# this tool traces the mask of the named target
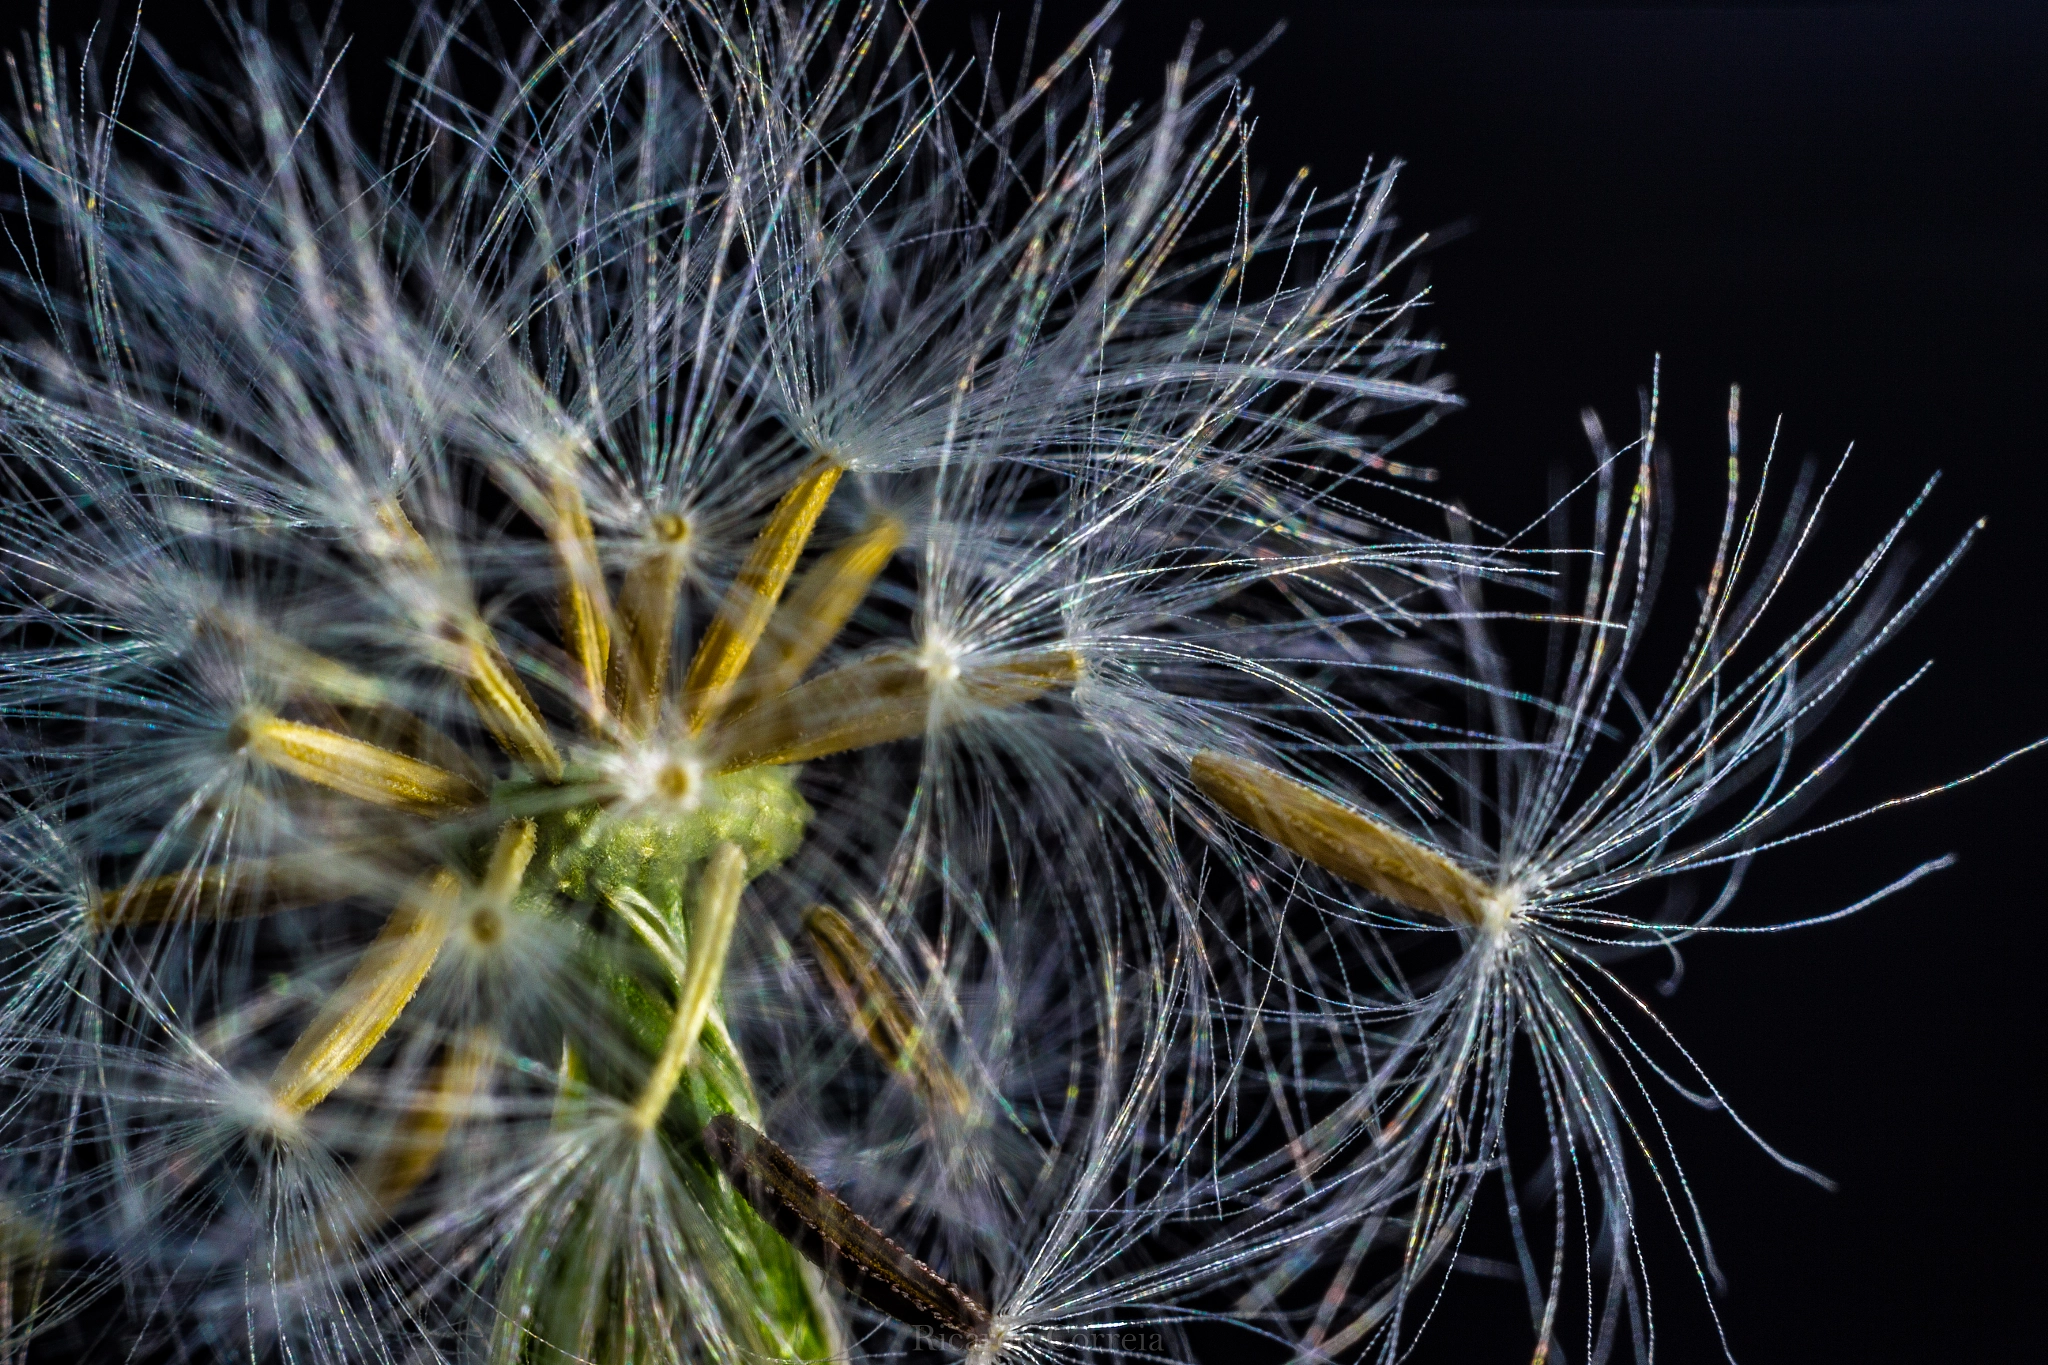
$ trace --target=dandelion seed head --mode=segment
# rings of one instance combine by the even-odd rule
[[[1747,863],[1792,813],[1797,777],[1722,813],[1898,623],[1864,574],[1752,674],[1731,663],[1795,553],[1741,531],[1670,695],[1640,706],[1621,680],[1640,629],[1654,439],[1625,497],[1603,452],[1584,608],[1556,603],[1565,676],[1521,690],[1497,666],[1479,591],[1568,578],[1377,506],[1407,468],[1386,456],[1448,406],[1388,215],[1391,166],[1329,196],[1257,190],[1237,66],[1186,50],[1155,106],[1125,114],[1086,35],[1011,83],[990,61],[936,62],[891,7],[617,3],[574,15],[543,6],[510,38],[426,10],[382,166],[359,146],[326,59],[295,64],[246,22],[228,28],[240,72],[218,88],[177,77],[159,114],[39,56],[0,151],[19,181],[23,268],[2,281],[29,335],[1,342],[1,768],[10,804],[0,831],[0,1127],[7,1180],[81,1255],[66,1304],[101,1301],[136,1354],[311,1360],[821,1360],[898,1354],[937,1325],[969,1361],[1177,1355],[1220,1300],[1321,1359],[1355,1347],[1396,1357],[1504,1150],[1509,1063],[1532,1043],[1555,1160],[1588,1172],[1615,1314],[1634,1310],[1633,1193],[1620,1157],[1649,1132],[1636,1047],[1598,953],[1686,934],[1609,905],[1646,882]],[[1311,1273],[1328,1277],[1314,1319],[1273,1307]]]

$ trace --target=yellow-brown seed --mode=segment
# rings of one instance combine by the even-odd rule
[[[376,746],[332,730],[285,720],[254,710],[241,718],[232,737],[242,751],[274,768],[363,801],[386,808],[437,816],[462,810],[482,802],[483,793],[463,777],[436,766]]]
[[[479,716],[501,747],[542,774],[549,782],[560,779],[563,763],[547,727],[520,679],[482,621],[472,620],[461,641],[462,672],[468,684],[468,694]]]
[[[610,608],[596,546],[594,532],[581,493],[570,480],[557,480],[551,491],[552,521],[549,530],[561,577],[561,628],[565,644],[578,669],[586,715],[593,729],[601,727],[606,714],[606,681],[611,643]]]
[[[553,781],[561,777],[561,759],[533,701],[486,624],[471,607],[458,612],[442,626],[455,651],[447,666],[467,683],[468,694],[483,723],[502,747]],[[421,575],[435,573],[439,561],[396,500],[386,500],[377,505],[377,517],[392,545],[385,557]]]
[[[930,1040],[915,1004],[904,996],[877,966],[870,948],[847,918],[828,907],[814,904],[805,916],[804,927],[816,960],[853,1027],[860,1032],[883,1063],[910,1080],[930,1106],[943,1107],[962,1117],[974,1107],[968,1089]]]
[[[978,709],[997,710],[1025,703],[1079,678],[1080,658],[1069,651],[1050,651],[1000,662],[970,665],[956,678],[935,687],[926,664],[915,654],[893,653],[845,666],[750,708],[721,729],[715,748],[720,772],[728,773],[756,766],[794,763],[923,734],[932,721],[934,701],[954,701]]]
[[[99,929],[176,919],[193,923],[264,915],[318,903],[365,890],[355,876],[358,869],[348,850],[329,850],[317,855],[305,854],[268,859],[249,859],[138,880],[100,892],[90,914],[91,928]],[[379,865],[406,859],[405,848],[385,846],[378,850]]]
[[[218,610],[207,610],[195,621],[195,635],[242,652],[255,672],[285,685],[293,694],[314,696],[342,705],[362,707],[378,706],[387,700],[387,689],[382,682],[304,647],[244,617]]]
[[[620,591],[618,614],[623,644],[612,651],[608,680],[611,702],[632,735],[643,736],[650,730],[666,688],[678,598],[688,563],[689,524],[672,512],[653,517],[651,543],[626,573]]]
[[[332,727],[367,742],[452,772],[483,791],[491,780],[463,745],[411,713],[393,704],[359,708],[341,707],[335,709],[336,722]]]
[[[902,540],[904,525],[893,517],[882,517],[845,544],[825,555],[797,581],[783,605],[770,619],[763,638],[733,692],[733,704],[738,708],[781,693],[796,685],[811,665],[836,638]]]
[[[303,1114],[318,1104],[351,1075],[397,1019],[432,966],[449,931],[461,894],[460,883],[452,872],[436,872],[423,889],[400,904],[339,989],[332,995],[274,1072],[268,1087],[278,1105],[292,1114]]]
[[[844,470],[837,463],[821,458],[812,462],[773,510],[698,647],[685,680],[685,715],[690,732],[697,733],[723,708]]]
[[[376,504],[375,513],[380,526],[390,542],[383,557],[406,566],[416,572],[432,572],[437,566],[437,558],[396,499],[383,499]]]
[[[976,1298],[905,1251],[856,1212],[778,1144],[731,1112],[713,1116],[700,1133],[700,1147],[764,1221],[783,1235],[805,1257],[873,1307],[924,1334],[937,1334],[967,1346],[972,1360],[991,1337],[992,1317]]]
[[[1486,923],[1491,889],[1458,865],[1400,833],[1296,781],[1259,764],[1212,751],[1196,753],[1189,767],[1194,784],[1227,812],[1281,846],[1332,873],[1400,905],[1456,923],[1475,927]]]
[[[479,889],[481,901],[500,908],[509,906],[523,879],[537,846],[537,824],[529,819],[515,819],[501,827]]]
[[[429,1175],[455,1130],[466,1120],[488,1074],[493,1042],[487,1030],[474,1029],[463,1032],[450,1044],[425,1091],[418,1096],[378,1154],[363,1183],[379,1206],[389,1211]]]

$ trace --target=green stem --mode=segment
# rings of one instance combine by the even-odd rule
[[[711,1117],[728,1112],[758,1126],[759,1102],[716,1003],[745,885],[794,851],[810,814],[782,769],[726,777],[721,799],[669,818],[612,816],[586,807],[542,819],[543,858],[535,861],[539,891],[602,903],[650,949],[670,981],[658,983],[620,966],[616,953],[594,953],[591,964],[650,1063],[642,1077],[597,1076],[589,1082],[618,1095],[633,1094],[628,1126],[674,1176],[671,1188],[696,1206],[683,1217],[648,1219],[618,1206],[623,1183],[608,1171],[566,1187],[577,1192],[533,1222],[506,1275],[492,1360],[507,1365],[567,1365],[572,1359],[622,1365],[731,1353],[784,1361],[822,1361],[844,1353],[837,1318],[816,1272],[733,1189],[702,1153],[698,1138]],[[647,1303],[649,1286],[633,1276],[632,1238],[673,1237],[698,1264],[698,1285],[716,1307],[708,1316],[697,1303]],[[700,1351],[673,1339],[674,1332],[703,1332]]]

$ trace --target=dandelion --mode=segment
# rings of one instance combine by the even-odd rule
[[[1207,1138],[1236,1063],[1216,1051],[1195,912],[1145,784],[1194,734],[1248,747],[1259,720],[1212,689],[1294,696],[1293,669],[1256,659],[1224,606],[1284,570],[1340,558],[1382,567],[1384,617],[1457,552],[1359,510],[1298,460],[1376,478],[1388,448],[1443,402],[1390,284],[1383,174],[1328,202],[1293,191],[1258,218],[1244,186],[1246,107],[1229,69],[1177,65],[1156,115],[1122,118],[1078,68],[1093,29],[1013,94],[912,63],[912,34],[883,12],[626,5],[539,20],[492,103],[460,94],[461,27],[431,19],[387,167],[357,149],[329,72],[299,74],[250,26],[233,22],[241,82],[230,100],[177,75],[146,142],[131,146],[117,107],[76,106],[56,53],[32,46],[4,153],[20,175],[21,307],[38,327],[7,347],[0,420],[10,490],[4,709],[20,819],[9,827],[5,1123],[73,1306],[102,1295],[125,1349],[365,1360],[443,1353],[499,1360],[822,1359],[932,1333],[975,1357],[1091,1351],[1086,1334],[1236,1273],[1147,1249],[1200,1196]],[[1197,211],[1234,186],[1238,221],[1218,246],[1190,245]],[[1291,278],[1261,295],[1247,274],[1285,251]],[[1325,630],[1269,610],[1263,640]]]

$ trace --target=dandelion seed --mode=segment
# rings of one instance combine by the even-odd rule
[[[275,913],[281,910],[328,901],[351,890],[346,868],[331,856],[248,860],[209,869],[197,874],[179,873],[140,880],[101,893],[90,917],[94,928],[176,919],[204,920]]]
[[[964,1291],[906,1253],[841,1202],[773,1142],[729,1114],[716,1117],[704,1128],[704,1143],[714,1160],[759,1212],[815,1262],[870,1303],[903,1323],[981,1343],[990,1335],[989,1312]]]
[[[283,1110],[297,1115],[319,1103],[347,1078],[391,1027],[438,956],[460,890],[452,873],[438,873],[417,903],[401,905],[356,970],[280,1064],[269,1085]]]
[[[1790,752],[1857,671],[1949,573],[1970,537],[1900,601],[1883,568],[1905,524],[1896,523],[1848,581],[1779,643],[1753,644],[1821,513],[1802,479],[1776,542],[1759,534],[1771,463],[1744,507],[1732,407],[1727,519],[1689,647],[1653,707],[1629,701],[1622,675],[1649,618],[1644,568],[1655,552],[1652,507],[1664,495],[1654,425],[1646,425],[1625,501],[1610,486],[1617,457],[1592,427],[1600,460],[1594,557],[1579,614],[1562,613],[1561,687],[1520,709],[1466,583],[1452,592],[1454,614],[1473,629],[1474,694],[1499,733],[1449,772],[1471,821],[1444,820],[1420,838],[1261,763],[1225,753],[1193,756],[1191,784],[1234,818],[1347,885],[1314,898],[1351,922],[1323,919],[1358,950],[1371,954],[1401,918],[1353,909],[1359,892],[1455,928],[1461,940],[1456,962],[1429,978],[1380,993],[1328,981],[1341,1075],[1319,1081],[1350,1096],[1291,1143],[1306,1201],[1320,1206],[1329,1241],[1347,1244],[1299,1347],[1324,1355],[1357,1351],[1390,1360],[1409,1349],[1430,1285],[1466,1237],[1480,1185],[1500,1172],[1540,1359],[1552,1350],[1579,1229],[1590,1317],[1582,1353],[1604,1360],[1625,1332],[1645,1357],[1654,1343],[1639,1249],[1644,1203],[1628,1169],[1640,1157],[1706,1288],[1710,1261],[1702,1218],[1655,1103],[1659,1087],[1733,1113],[1725,1096],[1604,961],[1613,948],[1671,947],[1715,925],[1753,859],[1799,834],[1786,831],[1808,792],[1890,703],[1889,697],[1842,743],[1802,770]],[[1518,1048],[1531,1055],[1555,1206],[1548,1257],[1533,1240],[1527,1193],[1518,1196],[1507,1117]],[[1672,921],[1630,914],[1613,901],[1659,879],[1720,870],[1727,886],[1697,919]],[[1268,1301],[1313,1263],[1296,1248],[1248,1302]],[[1947,864],[1935,859],[1858,903],[1858,909]],[[1368,1278],[1374,1244],[1386,1244],[1394,1267],[1376,1284]],[[1635,733],[1617,741],[1618,707],[1630,706]]]
[[[626,647],[613,653],[609,675],[611,692],[633,733],[644,734],[665,687],[676,604],[687,566],[686,549],[689,537],[686,523],[671,512],[654,517],[655,543],[624,576],[619,609]]]
[[[582,494],[571,480],[557,480],[551,501],[555,515],[551,535],[561,567],[562,635],[580,671],[584,703],[593,724],[601,724],[605,716],[606,676],[611,650],[610,609],[592,527]]]
[[[323,728],[254,713],[242,719],[229,733],[230,745],[281,771],[375,805],[425,814],[443,814],[478,804],[483,795],[472,784],[456,774]]]
[[[812,906],[805,916],[804,926],[819,963],[852,1026],[862,1033],[879,1057],[894,1071],[914,1077],[930,1103],[940,1103],[960,1118],[971,1114],[974,1102],[966,1087],[933,1046],[913,1004],[896,991],[873,963],[852,924],[825,906]]]
[[[935,722],[975,707],[996,710],[1030,701],[1079,675],[1081,664],[1075,654],[1063,653],[991,663],[974,669],[951,663],[942,671],[902,655],[882,657],[834,671],[777,697],[754,705],[730,724],[717,750],[721,771],[732,772],[763,766],[803,763],[850,749],[868,747],[921,734]]]
[[[738,698],[775,697],[791,690],[842,630],[900,544],[905,530],[895,518],[885,517],[818,561],[798,583],[782,612],[770,618],[768,648],[757,652],[736,686]]]
[[[700,645],[684,684],[686,723],[694,734],[717,714],[747,662],[843,470],[828,460],[820,460],[804,473],[778,503]]]
[[[365,1175],[365,1186],[380,1206],[392,1209],[421,1185],[466,1118],[488,1075],[493,1047],[488,1035],[479,1030],[464,1035],[453,1042],[418,1104],[407,1115],[379,1153],[375,1167]]]

